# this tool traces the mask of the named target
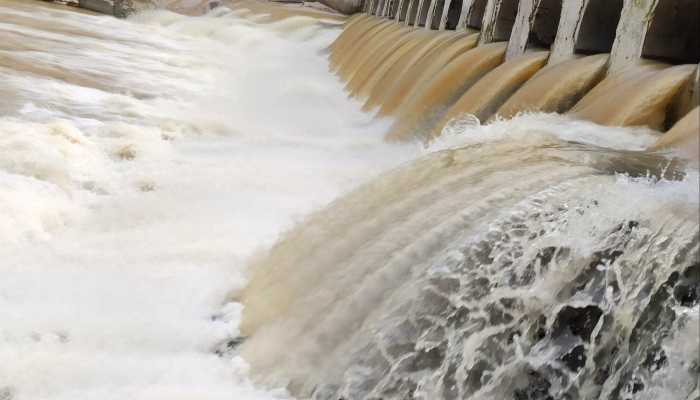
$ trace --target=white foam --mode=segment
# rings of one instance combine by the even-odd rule
[[[572,119],[566,116],[557,114],[531,113],[522,113],[511,119],[499,119],[490,123],[481,125],[473,115],[467,114],[461,118],[453,120],[446,126],[441,135],[429,148],[434,151],[450,148],[456,148],[468,145],[496,141],[511,141],[525,143],[535,143],[545,141],[569,141],[613,149],[626,150],[643,150],[655,142],[658,137],[658,132],[642,127],[604,127],[588,121]]]
[[[72,13],[30,13],[0,5],[0,15],[21,15],[46,29],[9,23],[8,30],[21,32],[40,52],[8,52],[12,56],[41,67],[61,67],[65,73],[34,73],[6,68],[0,76],[0,88],[14,94],[0,123],[0,309],[0,393],[13,393],[15,399],[269,399],[286,397],[284,391],[255,389],[248,380],[245,361],[220,359],[211,351],[220,341],[237,333],[240,310],[234,304],[225,308],[225,318],[212,319],[229,293],[242,285],[245,260],[255,249],[269,244],[302,216],[378,173],[413,156],[414,148],[385,145],[381,139],[387,123],[374,123],[342,92],[342,84],[329,73],[326,59],[320,52],[338,32],[312,25],[290,36],[220,12],[198,19],[155,10],[129,21]],[[103,36],[99,38],[56,31],[62,26]]]

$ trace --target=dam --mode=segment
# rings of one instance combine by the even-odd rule
[[[347,31],[348,41],[357,40],[352,49],[338,46],[338,51],[373,55],[350,61],[338,59],[340,77],[348,80],[349,91],[365,102],[365,110],[379,108],[379,115],[396,115],[398,120],[389,136],[395,139],[431,131],[430,137],[437,136],[448,123],[463,114],[475,115],[481,122],[498,117],[509,118],[521,112],[547,112],[568,113],[576,117],[607,125],[649,126],[659,131],[667,131],[697,104],[700,53],[697,17],[700,7],[696,1],[496,1],[382,1],[366,2],[362,9],[369,17],[358,17]],[[394,71],[384,73],[382,59],[390,57],[400,63],[424,62],[422,66],[406,66],[413,71],[390,83]],[[486,56],[475,54],[489,51],[500,59],[465,73],[466,65],[476,66],[475,59],[486,61]],[[402,47],[400,38],[410,36],[419,32],[435,38],[435,44],[415,44],[429,39],[409,39]],[[612,96],[601,102],[600,93]],[[652,86],[667,82],[666,89]],[[375,81],[379,88],[373,93],[371,86]],[[621,89],[612,93],[604,87]],[[384,76],[367,78],[372,73]]]
[[[0,0],[0,171],[0,385],[0,400],[70,399],[409,400],[700,400],[700,148],[698,0],[327,0],[305,4],[251,0]]]

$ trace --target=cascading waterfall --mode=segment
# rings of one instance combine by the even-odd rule
[[[463,130],[460,135],[482,136],[468,145],[440,151],[371,183],[311,217],[254,265],[252,279],[241,297],[247,307],[242,329],[249,337],[243,345],[242,354],[269,383],[287,383],[297,395],[318,399],[411,398],[450,399],[694,399],[698,394],[698,315],[699,251],[697,170],[670,163],[654,155],[606,148],[599,145],[640,149],[645,145],[636,132],[617,131],[574,121],[558,122],[535,116]],[[606,143],[605,135],[623,136],[628,142]],[[597,145],[570,143],[571,136],[588,139]],[[569,137],[557,137],[558,130],[572,131]]]
[[[605,125],[628,126],[647,126],[657,130],[668,130],[696,105],[683,103],[681,92],[689,85],[698,65],[672,66],[658,62],[648,61],[606,75],[607,54],[600,54],[579,58],[546,67],[549,55],[547,51],[532,49],[517,57],[505,60],[505,42],[473,47],[478,34],[450,31],[411,30],[393,22],[372,16],[361,15],[352,17],[334,45],[330,47],[330,57],[333,68],[341,79],[348,81],[347,89],[351,95],[364,102],[363,110],[373,112],[379,117],[394,117],[393,126],[386,135],[389,140],[409,141],[419,138],[429,141],[438,136],[450,122],[467,116],[484,121],[494,118],[510,118],[522,112],[567,112],[576,117]],[[497,46],[503,46],[500,59],[494,57]],[[347,72],[362,70],[364,65],[364,71],[354,77]],[[401,43],[397,43],[396,36],[403,36]]]
[[[548,56],[548,52],[539,51],[526,54],[504,63],[488,73],[465,92],[462,96],[446,113],[441,122],[437,123],[438,128],[444,127],[449,121],[465,114],[474,115],[480,120],[484,121],[494,115],[503,103],[521,86],[545,65]]]
[[[700,142],[698,134],[700,131],[700,108],[696,107],[684,117],[669,131],[662,136],[651,148],[653,150],[662,150],[670,148],[677,148],[680,154],[686,158],[691,159],[698,154],[694,151],[700,146]]]
[[[553,112],[562,113],[566,112],[597,84],[603,77],[608,56],[607,54],[598,54],[563,62],[559,64],[544,68],[528,81],[512,96],[506,102],[498,111],[498,115],[504,118],[511,118],[522,112]]]
[[[416,96],[411,96],[400,111],[399,117],[392,128],[391,135],[397,138],[415,131],[417,127],[424,126],[436,121],[445,111],[445,106],[454,102],[462,93],[465,88],[469,88],[473,83],[482,78],[484,74],[502,62],[505,52],[505,46],[501,44],[489,44],[467,52],[458,57],[443,68],[432,79],[428,79],[423,90],[418,90]]]
[[[229,348],[248,359],[258,380],[269,385],[286,385],[297,397],[319,399],[502,399],[533,400],[574,399],[699,399],[700,347],[700,245],[697,155],[687,140],[697,140],[697,106],[691,112],[679,95],[697,66],[647,63],[606,76],[608,54],[590,55],[546,67],[549,51],[532,51],[505,61],[505,42],[474,46],[476,35],[412,30],[369,16],[354,16],[330,50],[333,69],[347,84],[349,94],[365,102],[363,108],[393,122],[385,139],[431,141],[425,157],[386,174],[310,216],[251,264],[249,285],[235,297],[246,305],[239,338],[232,339]],[[681,144],[685,150],[677,159],[658,152]],[[520,113],[525,111],[569,113],[565,116]],[[658,131],[676,125],[658,140]],[[420,4],[415,16],[423,19]]]
[[[645,125],[660,130],[667,124],[667,111],[673,102],[680,88],[689,81],[697,66],[689,65],[682,65],[671,67],[654,63],[632,68],[609,76],[593,89],[571,109],[571,114],[602,124],[636,126]]]

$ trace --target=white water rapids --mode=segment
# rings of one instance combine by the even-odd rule
[[[325,49],[340,32],[331,22],[319,24],[300,17],[270,25],[255,24],[222,7],[203,17],[187,17],[161,10],[140,14],[126,21],[28,2],[0,0],[0,285],[0,400],[220,399],[253,400],[290,398],[281,384],[264,387],[252,383],[247,362],[242,357],[218,357],[213,350],[239,333],[242,305],[226,301],[246,284],[246,264],[253,255],[266,252],[284,232],[303,222],[307,215],[360,185],[427,152],[495,141],[540,144],[554,138],[625,150],[640,150],[655,140],[647,130],[611,129],[549,115],[530,115],[481,127],[450,126],[446,136],[426,151],[415,145],[387,144],[382,139],[392,121],[374,120],[343,92],[343,84],[329,72]],[[678,184],[642,178],[605,179],[603,218],[643,195],[653,199],[652,205],[623,213],[627,219],[672,204],[697,206],[696,173]],[[295,351],[278,343],[274,351]],[[548,165],[531,169],[543,172]]]
[[[292,36],[254,25],[225,12],[196,19],[159,10],[127,21],[48,8],[34,1],[26,7],[0,2],[0,93],[0,260],[0,393],[14,393],[17,399],[262,399],[279,397],[250,387],[242,360],[226,361],[213,354],[214,346],[237,331],[240,306],[227,306],[225,318],[213,321],[228,293],[241,286],[245,258],[256,250],[272,244],[278,235],[306,213],[381,171],[402,162],[415,150],[383,144],[384,123],[375,123],[344,95],[341,83],[328,73],[326,59],[320,52],[338,32],[311,27]]]

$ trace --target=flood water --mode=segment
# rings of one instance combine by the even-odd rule
[[[0,400],[71,399],[367,399],[696,399],[698,392],[698,257],[698,173],[695,165],[642,151],[657,140],[658,133],[645,128],[611,128],[552,114],[528,114],[483,126],[472,119],[452,120],[434,142],[386,142],[394,117],[376,118],[345,91],[345,83],[330,71],[328,48],[343,30],[338,20],[298,16],[272,22],[222,7],[198,18],[155,9],[121,20],[28,1],[0,0],[0,367]]]
[[[250,387],[242,360],[224,360],[213,353],[218,343],[238,331],[240,305],[225,305],[228,294],[242,286],[245,258],[273,243],[280,234],[309,212],[388,168],[399,164],[419,152],[416,146],[397,147],[382,143],[386,123],[374,123],[342,92],[342,84],[327,72],[326,58],[318,52],[336,36],[337,30],[311,27],[292,35],[280,33],[273,27],[261,27],[225,12],[195,19],[160,10],[126,21],[78,13],[33,2],[26,4],[1,1],[0,6],[0,114],[0,322],[0,393],[15,393],[17,399],[262,399],[282,397]]]

